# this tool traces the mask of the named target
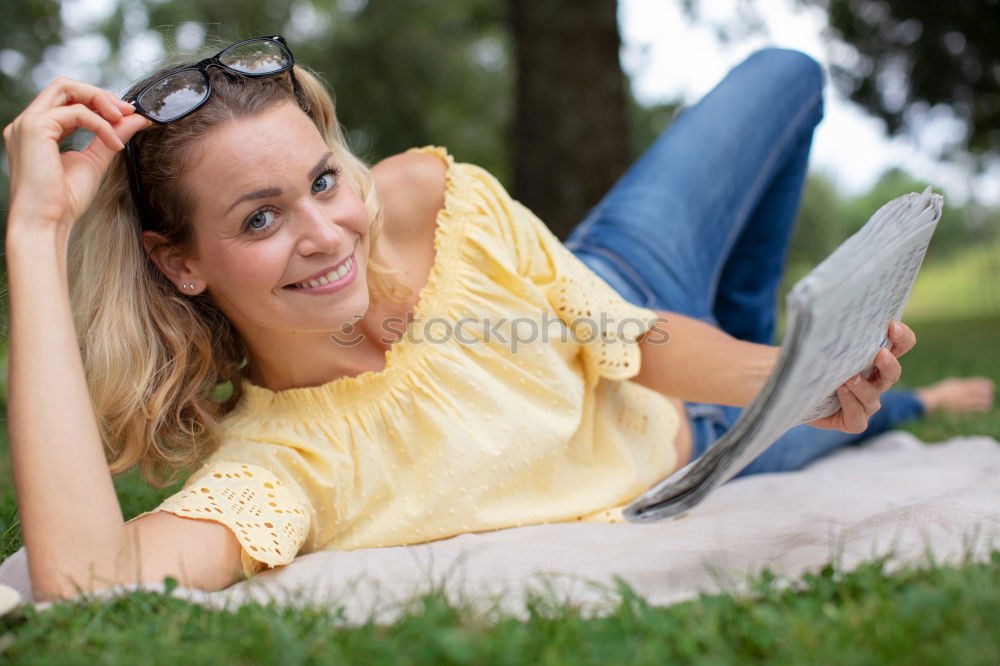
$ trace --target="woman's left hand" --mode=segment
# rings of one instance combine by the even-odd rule
[[[898,358],[914,347],[916,340],[915,333],[901,321],[892,321],[889,326],[888,337],[892,344],[890,348],[881,348],[874,359],[875,369],[867,380],[859,373],[848,380],[836,390],[842,408],[833,414],[810,422],[807,424],[822,429],[833,429],[853,434],[861,433],[867,428],[869,417],[881,408],[880,396],[899,380],[901,373],[901,368]]]

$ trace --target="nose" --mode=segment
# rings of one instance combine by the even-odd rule
[[[351,232],[340,225],[330,214],[329,210],[324,210],[314,202],[309,202],[302,205],[298,211],[296,228],[297,238],[297,249],[300,255],[307,256],[315,253],[328,254],[332,257],[340,257],[343,253],[343,248],[352,243]]]

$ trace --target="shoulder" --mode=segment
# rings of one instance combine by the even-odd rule
[[[406,152],[387,157],[372,167],[372,172],[383,207],[386,227],[390,232],[409,234],[433,226],[439,210],[444,206],[447,166],[443,160],[432,154],[416,152]]]

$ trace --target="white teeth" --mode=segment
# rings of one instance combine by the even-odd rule
[[[315,287],[327,284],[343,277],[352,267],[352,261],[350,258],[337,270],[331,271],[324,275],[306,282],[294,284],[294,287],[298,288]]]

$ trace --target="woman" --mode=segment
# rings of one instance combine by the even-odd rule
[[[483,169],[455,162],[442,147],[415,148],[368,168],[346,148],[327,89],[274,37],[246,41],[188,68],[167,67],[139,84],[123,100],[85,83],[58,78],[3,132],[10,159],[12,199],[6,238],[11,312],[9,415],[11,455],[32,584],[37,600],[63,597],[110,584],[178,578],[183,585],[215,590],[305,552],[414,543],[467,532],[549,521],[620,520],[620,509],[644,489],[698,455],[763,385],[777,354],[770,344],[773,292],[796,203],[812,124],[818,120],[818,77],[811,61],[791,52],[766,52],[741,69],[776,87],[803,81],[787,139],[774,157],[711,174],[717,186],[731,180],[734,190],[685,192],[685,199],[665,200],[681,183],[654,173],[666,164],[673,128],[631,170],[571,238],[578,259]],[[802,445],[810,458],[858,437],[882,402],[904,401],[918,412],[913,396],[885,392],[900,377],[897,357],[914,345],[913,332],[899,322],[889,330],[894,350],[877,355],[878,374],[839,390],[844,409],[777,445],[784,459],[765,453],[770,470],[791,469],[792,449]],[[111,474],[138,465],[152,484],[186,466],[197,467],[182,490],[126,524],[112,485]],[[85,151],[59,153],[59,142],[80,126],[97,134]],[[666,271],[683,252],[695,260],[675,282]],[[762,260],[756,285],[734,264]],[[703,107],[682,116],[677,130],[694,129]],[[742,341],[712,325],[747,326]],[[228,380],[233,396],[221,401],[213,389]],[[746,193],[738,178],[757,170]],[[678,244],[647,243],[650,233]],[[601,316],[597,339],[585,330]]]

